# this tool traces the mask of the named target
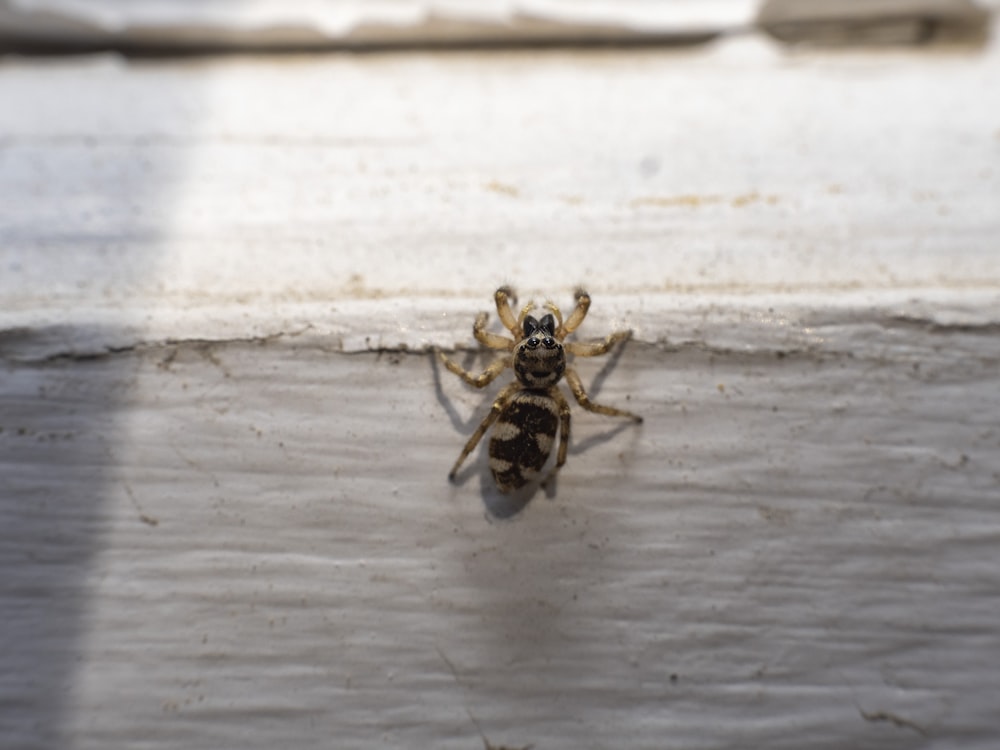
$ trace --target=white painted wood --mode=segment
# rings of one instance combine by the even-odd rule
[[[123,64],[114,60],[4,61],[0,75],[0,125],[0,321],[3,373],[0,383],[0,735],[8,747],[481,747],[483,733],[495,747],[993,747],[997,732],[1000,535],[996,368],[999,360],[997,53],[781,53],[757,40],[735,40],[700,52],[440,55]],[[422,347],[471,345],[470,323],[500,280],[568,306],[574,284],[588,283],[595,303],[581,335],[632,326],[637,336],[616,357],[580,363],[594,397],[644,413],[638,428],[574,410],[574,446],[554,493],[511,505],[490,489],[481,452],[450,486],[444,476],[490,399],[435,366]]]
[[[246,2],[227,0],[146,0],[124,3],[113,0],[88,0],[87,4],[69,0],[0,0],[0,42],[107,46],[138,51],[155,48],[307,48],[489,42],[619,40],[647,38],[703,38],[751,25],[757,4],[754,0],[537,0],[381,0],[293,0]]]

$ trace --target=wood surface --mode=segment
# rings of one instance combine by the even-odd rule
[[[992,748],[1000,728],[1000,459],[1000,254],[1000,108],[996,42],[981,50],[789,52],[754,37],[686,51],[472,53],[128,62],[112,57],[5,61],[1,64],[0,150],[0,563],[0,745],[15,748],[200,747],[493,748]],[[641,427],[575,410],[570,458],[553,491],[505,499],[492,489],[481,450],[450,485],[445,475],[497,389],[474,391],[433,362],[433,345],[476,367],[470,324],[501,282],[569,308],[574,285],[585,283],[595,299],[581,338],[631,327],[635,338],[609,356],[578,363],[594,398],[644,414]]]

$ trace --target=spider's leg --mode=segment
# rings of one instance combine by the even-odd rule
[[[557,457],[556,464],[550,471],[541,484],[543,488],[552,480],[557,472],[566,462],[570,436],[571,414],[569,404],[558,388],[554,387],[548,392],[557,403],[560,417],[560,442]]]
[[[607,416],[617,416],[629,418],[636,422],[643,422],[643,417],[628,411],[592,402],[586,392],[578,374],[572,368],[568,368],[565,372],[565,376],[575,398],[581,407],[589,411]]]
[[[475,448],[486,432],[497,419],[514,393],[521,387],[515,382],[502,389],[494,401],[490,411],[467,442],[449,474],[449,479],[454,480],[459,468],[466,458]]]
[[[565,343],[566,352],[579,356],[598,356],[607,353],[612,346],[617,342],[629,339],[633,333],[629,330],[611,333],[602,340],[583,342],[574,341]]]
[[[506,337],[486,331],[485,328],[488,317],[487,313],[480,313],[477,317],[473,327],[473,334],[477,341],[486,346],[492,349],[497,349],[507,351],[513,350],[516,342]]]
[[[457,375],[470,385],[479,388],[484,387],[498,377],[506,367],[510,365],[510,358],[505,356],[496,359],[479,375],[475,375],[466,370],[462,366],[450,359],[439,350],[436,351],[440,360],[449,371]]]
[[[519,338],[521,334],[521,330],[519,322],[515,317],[510,305],[511,300],[516,301],[516,296],[512,289],[506,285],[498,289],[495,293],[495,302],[499,318],[505,327],[513,334],[515,338]]]
[[[591,303],[591,299],[588,293],[580,287],[575,291],[576,306],[563,325],[560,326],[556,336],[561,340],[567,335],[577,329],[584,319],[589,309]]]

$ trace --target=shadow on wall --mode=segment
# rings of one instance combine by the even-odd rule
[[[117,448],[121,446],[133,357],[108,356],[105,346],[122,338],[120,326],[141,324],[145,311],[127,308],[158,275],[169,208],[185,171],[169,115],[202,94],[160,85],[164,70],[148,64],[137,69],[104,60],[66,59],[41,63],[0,64],[0,137],[3,177],[0,192],[0,578],[0,743],[5,747],[60,748],[68,745],[65,734],[87,626],[88,594],[95,590],[94,564],[109,526],[108,498],[127,490],[113,484]],[[103,311],[113,311],[114,326],[96,324]]]
[[[4,571],[0,583],[0,661],[0,733],[12,746],[61,747],[67,698],[71,693],[86,623],[92,566],[109,519],[103,509],[109,488],[109,474],[113,471],[115,443],[120,437],[117,423],[127,377],[114,357],[79,360],[66,357],[47,362],[6,365],[0,388],[0,565]],[[2,337],[0,345],[5,350],[10,337]]]

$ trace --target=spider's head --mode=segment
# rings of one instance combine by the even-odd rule
[[[550,313],[538,320],[529,315],[525,317],[523,324],[524,336],[515,347],[513,358],[513,368],[520,383],[527,388],[548,388],[556,384],[564,374],[566,366],[566,358],[563,346],[555,336],[555,320]]]

